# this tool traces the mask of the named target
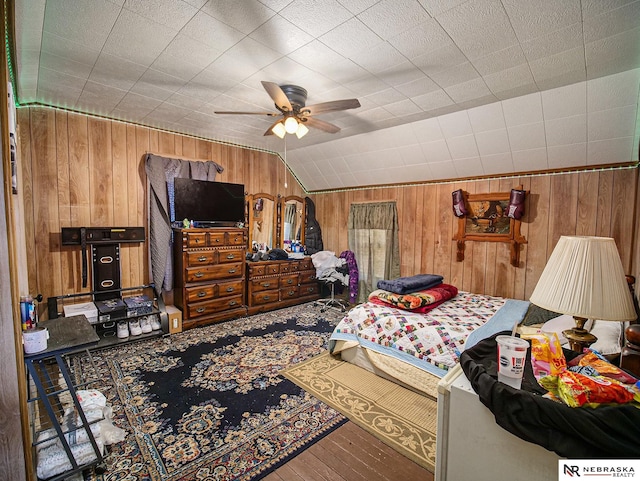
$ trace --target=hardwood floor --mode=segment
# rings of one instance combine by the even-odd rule
[[[353,423],[348,422],[337,429],[264,478],[265,481],[393,481],[401,480],[424,481],[434,481],[433,474],[389,447],[367,432]]]

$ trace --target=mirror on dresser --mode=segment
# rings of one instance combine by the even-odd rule
[[[263,250],[263,243],[270,249],[277,247],[276,231],[277,221],[278,199],[273,195],[265,193],[256,193],[248,196],[248,216],[249,250],[251,251],[256,242],[259,250]]]
[[[280,205],[279,232],[280,236],[279,243],[280,247],[285,248],[292,241],[297,240],[304,246],[305,220],[305,207],[304,198],[297,196],[288,196],[280,199]]]

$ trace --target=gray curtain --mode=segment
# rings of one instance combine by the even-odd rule
[[[145,168],[149,185],[149,234],[151,277],[157,294],[161,296],[162,290],[168,291],[173,288],[172,231],[169,212],[169,204],[168,185],[172,185],[175,178],[192,178],[198,180],[215,180],[216,174],[223,172],[224,168],[213,161],[192,161],[163,157],[147,153],[145,160]]]
[[[396,202],[383,202],[356,204],[351,204],[348,221],[348,239],[349,249],[354,252],[357,261],[359,274],[358,297],[357,302],[365,302],[372,291],[376,289],[378,280],[385,279],[393,279],[400,276],[400,261],[398,231],[398,220]]]

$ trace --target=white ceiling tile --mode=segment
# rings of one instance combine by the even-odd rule
[[[90,80],[103,85],[109,86],[123,90],[129,90],[144,73],[146,68],[132,62],[107,54],[101,54],[96,63],[90,75]]]
[[[593,141],[624,137],[634,136],[636,128],[636,120],[638,111],[636,106],[628,106],[607,110],[591,112],[588,115],[588,140]]]
[[[186,61],[183,58],[175,57],[164,52],[151,64],[150,68],[152,69],[181,80],[186,83],[198,74],[203,69]]]
[[[360,52],[353,60],[364,69],[372,73],[379,74],[395,66],[407,63],[406,58],[401,54],[390,44],[386,42],[380,42],[368,50]]]
[[[462,64],[469,63],[466,57],[456,45],[451,43],[439,48],[424,53],[411,59],[412,63],[422,70],[428,75],[455,67]]]
[[[285,55],[290,53],[312,41],[313,37],[279,15],[275,15],[265,23],[251,33],[250,37]],[[280,33],[285,30],[288,34],[283,37]]]
[[[100,50],[110,34],[121,11],[120,7],[105,0],[63,0],[55,2],[47,2],[46,12],[43,31],[51,33],[87,47],[92,50]],[[71,7],[74,15],[69,15],[69,7]]]
[[[567,50],[555,55],[542,58],[528,62],[534,78],[539,85],[543,82],[558,79],[562,79],[568,76],[575,76],[575,82],[586,80],[586,71],[584,63],[584,48],[577,48],[575,49]],[[560,85],[552,85],[555,86],[563,85],[561,80]]]
[[[324,44],[336,51],[345,57],[351,58],[355,58],[359,52],[364,51],[379,43],[381,39],[360,21],[354,18],[349,20],[330,31],[319,38]]]
[[[245,38],[229,49],[212,63],[207,69],[212,72],[216,72],[217,75],[224,76],[230,81],[236,80],[240,82],[259,70],[274,62],[281,57],[281,54],[246,36]],[[243,58],[244,62],[238,62],[237,58]]]
[[[400,147],[396,150],[399,153],[404,165],[407,166],[424,163],[426,160],[422,149],[419,144],[409,145]]]
[[[88,78],[91,71],[92,66],[64,58],[58,57],[54,55],[43,53],[39,63],[41,67],[60,72],[77,78],[84,79]]]
[[[181,32],[173,38],[161,55],[169,55],[174,58],[187,62],[202,69],[208,66],[218,57],[223,53],[223,50],[209,46],[202,42],[194,39],[185,35]]]
[[[447,138],[446,141],[452,159],[455,160],[466,158],[478,157],[479,153],[476,143],[475,135],[464,135],[466,136],[452,137]]]
[[[174,30],[179,30],[198,12],[197,8],[183,1],[167,0],[126,0],[124,4],[124,8],[132,11],[159,24],[166,26]]]
[[[515,172],[523,171],[525,172],[532,171],[542,171],[548,169],[547,154],[547,148],[537,148],[537,149],[514,151],[512,152],[512,156]]]
[[[410,128],[412,129],[416,138],[421,142],[429,142],[442,139],[444,138],[439,122],[436,118],[431,118],[410,124]]]
[[[314,37],[319,37],[333,29],[343,24],[352,18],[352,14],[337,1],[333,0],[297,0],[289,5],[280,12],[281,15],[292,23],[303,29]]]
[[[89,65],[93,65],[100,54],[100,50],[87,47],[51,33],[44,32],[42,40],[42,52],[51,54],[60,57],[69,59],[73,61],[83,63]]]
[[[634,69],[638,67],[638,60],[640,57],[640,27],[623,33],[585,44],[585,53],[588,77],[590,79],[598,77],[617,73],[626,70]]]
[[[216,19],[246,34],[250,33],[271,18],[276,13],[256,0],[244,0],[240,2],[228,1],[221,2],[214,0],[210,0],[201,10]]]
[[[540,93],[535,93],[503,101],[502,104],[507,127],[519,125],[534,123],[543,121],[543,115],[541,97]]]
[[[639,91],[640,79],[640,68],[635,70],[624,72],[617,74],[587,81],[586,84],[586,92],[588,111],[591,112],[637,104]]]
[[[42,41],[42,27],[44,23],[45,10],[46,0],[33,0],[27,4],[24,2],[14,2],[14,21],[15,37],[20,39],[20,47],[27,50],[32,49],[40,49]]]
[[[533,61],[544,57],[548,57],[559,53],[566,50],[570,50],[576,48],[580,48],[584,45],[583,40],[582,22],[577,22],[547,34],[521,43],[521,47],[524,54],[528,61]]]
[[[392,114],[399,117],[406,116],[423,111],[417,106],[409,99],[405,99],[391,104],[385,105],[384,108]]]
[[[184,85],[184,81],[155,70],[148,69],[132,87],[129,92],[131,92],[163,101],[169,98],[171,94],[179,89]]]
[[[408,29],[392,38],[388,40],[396,49],[408,58],[412,59],[425,54],[425,52],[430,52],[447,46],[452,45],[452,40],[435,19],[430,19],[420,24]]]
[[[381,91],[376,92],[365,97],[367,99],[371,101],[380,106],[388,104],[389,102],[394,103],[403,101],[407,100],[405,96],[396,90],[391,88],[386,89]]]
[[[549,168],[552,169],[576,167],[581,167],[586,165],[586,143],[581,143],[579,144],[573,144],[554,146],[548,147],[547,151]]]
[[[453,161],[443,161],[439,162],[428,163],[428,166],[432,176],[432,180],[436,180],[453,179],[457,177],[457,172]]]
[[[445,88],[479,78],[480,76],[471,63],[465,62],[455,66],[441,71],[428,73],[428,74],[440,87]]]
[[[508,152],[511,151],[507,131],[504,127],[503,129],[500,129],[480,132],[475,134],[477,144],[480,155],[483,159],[486,156]]]
[[[192,39],[205,44],[214,49],[224,51],[231,47],[241,40],[245,36],[242,32],[201,11],[194,16],[180,32],[180,35],[184,35]]]
[[[117,106],[127,93],[126,91],[100,84],[95,82],[89,81],[86,84],[79,98],[79,102],[90,102],[98,106],[97,113],[108,114]]]
[[[430,80],[425,73],[416,67],[410,62],[403,57],[403,60],[399,63],[390,68],[385,69],[377,72],[377,76],[390,86],[397,87],[395,86],[406,84],[413,81],[425,80]]]
[[[178,107],[167,103],[162,103],[145,117],[145,120],[156,121],[161,121],[176,122],[185,117],[189,115],[191,111],[190,109]]]
[[[395,86],[396,90],[402,93],[408,97],[415,97],[432,92],[439,89],[438,85],[434,82],[430,78],[426,76],[422,76],[421,78],[402,84]]]
[[[587,111],[587,84],[584,82],[545,91],[541,93],[543,108],[543,115],[546,120],[550,120],[579,115],[585,115]]]
[[[582,0],[583,15],[584,19],[593,17],[621,7],[627,4],[637,1],[638,0]]]
[[[546,141],[548,146],[552,146],[583,143],[587,141],[587,119],[586,114],[556,119],[549,119],[545,121]]]
[[[351,12],[352,14],[357,15],[367,9],[376,4],[380,0],[340,0],[340,4],[345,8]]]
[[[486,85],[482,78],[477,78],[447,87],[444,90],[455,103],[464,106],[463,108],[468,108],[487,103],[489,98],[496,100]],[[465,103],[470,102],[469,105]]]
[[[439,22],[466,56],[472,60],[517,44],[518,40],[515,34],[501,2],[497,0],[471,0],[437,16]]]
[[[623,162],[630,162],[635,160],[633,156],[634,137],[619,138],[588,142],[587,147],[587,165],[604,165]]]
[[[506,127],[502,105],[499,101],[495,103],[489,104],[471,109],[468,112],[469,119],[473,130],[475,133],[491,130],[501,129]]]
[[[414,0],[382,0],[360,14],[358,18],[383,39],[387,40],[430,19],[429,14]]]
[[[519,40],[526,41],[536,37],[543,36],[553,32],[565,25],[578,23],[582,20],[580,0],[564,0],[560,2],[553,0],[541,0],[534,2],[527,0],[505,0],[503,3],[512,25]]]
[[[545,124],[541,122],[530,124],[524,124],[508,127],[509,142],[512,150],[514,151],[538,149],[546,147]]]
[[[472,134],[473,132],[467,111],[462,111],[441,116],[438,119],[441,129],[445,138],[462,136]]]
[[[490,91],[500,98],[504,99],[522,95],[538,90],[528,64],[524,64],[492,74],[484,76],[483,79]]]
[[[505,49],[490,53],[490,54],[473,60],[472,63],[475,69],[482,75],[492,74],[525,64],[527,61],[520,45],[514,45]]]
[[[510,152],[504,152],[506,153],[501,153],[489,155],[482,155],[481,160],[484,172],[487,175],[492,175],[504,173],[513,173],[514,171],[512,156]]]
[[[472,157],[470,158],[454,159],[453,162],[455,169],[457,173],[457,177],[474,177],[486,175],[480,158],[478,157]]]
[[[423,151],[426,162],[431,163],[438,162],[447,161],[451,160],[451,156],[447,145],[444,139],[431,142],[421,143],[420,145]]]
[[[621,33],[626,30],[631,30],[638,27],[638,19],[640,19],[640,2],[635,2],[624,5],[619,8],[610,10],[597,16],[584,19],[584,37],[585,43],[588,43]]]
[[[430,15],[435,16],[447,11],[465,2],[467,0],[419,0],[420,2],[429,13]]]
[[[141,65],[149,66],[169,44],[177,32],[124,9],[116,21],[102,51],[108,54],[121,57]]]

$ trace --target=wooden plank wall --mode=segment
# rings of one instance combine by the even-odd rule
[[[246,193],[263,193],[304,196],[303,190],[291,175],[287,174],[288,188],[284,189],[284,165],[277,155],[97,118],[46,108],[32,108],[18,109],[19,162],[20,166],[19,193],[24,199],[29,288],[29,292],[40,293],[45,297],[89,291],[81,286],[81,257],[79,247],[60,246],[61,227],[147,226],[147,189],[143,158],[147,151],[180,158],[217,161],[225,170],[215,178],[219,181],[245,184]],[[123,288],[149,283],[149,264],[146,244],[121,244],[121,281]]]
[[[595,235],[615,238],[627,273],[636,274],[638,260],[632,258],[636,250],[636,203],[638,184],[638,169],[626,169],[549,175],[527,176],[516,178],[355,190],[312,195],[322,231],[325,249],[339,253],[349,248],[346,228],[350,204],[355,203],[395,200],[398,208],[401,252],[401,276],[408,276],[420,273],[431,273],[443,275],[446,281],[462,290],[520,299],[528,299],[560,235]],[[522,220],[522,232],[528,242],[521,250],[519,267],[510,266],[509,244],[489,242],[467,242],[464,261],[456,262],[456,242],[451,240],[458,226],[451,207],[451,193],[460,188],[470,193],[508,192],[520,184],[530,193],[526,201],[526,213]]]

